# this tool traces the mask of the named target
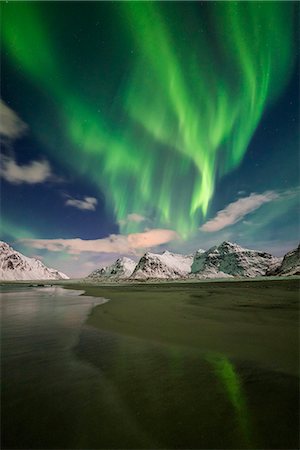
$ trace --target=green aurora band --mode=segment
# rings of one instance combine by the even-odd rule
[[[175,229],[184,239],[197,230],[206,216],[218,180],[239,166],[266,107],[278,97],[288,82],[293,66],[293,2],[210,2],[205,6],[206,14],[200,15],[197,4],[169,6],[160,2],[123,2],[112,6],[119,28],[134,49],[135,60],[120,82],[120,91],[118,101],[118,121],[113,107],[100,115],[96,103],[85,97],[76,86],[76,79],[69,79],[67,62],[60,57],[57,45],[40,13],[40,6],[31,1],[2,7],[3,45],[13,63],[34,83],[51,95],[58,107],[58,113],[64,126],[70,152],[58,152],[54,146],[49,152],[63,164],[67,164],[80,175],[87,174],[90,180],[105,194],[109,208],[113,210],[122,233],[139,231],[143,225],[126,220],[128,213],[145,214],[151,221],[151,226]],[[101,85],[101,63],[97,82]]]

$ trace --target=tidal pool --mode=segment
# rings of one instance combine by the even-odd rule
[[[193,337],[195,345],[189,345],[182,339],[154,339],[160,333],[158,324],[148,324],[149,312],[142,308],[138,325],[154,328],[153,336],[132,330],[126,313],[131,314],[134,303],[126,305],[126,286],[117,292],[112,287],[96,293],[104,297],[81,296],[82,291],[66,290],[59,287],[47,288],[14,288],[4,288],[1,298],[2,326],[2,350],[1,354],[2,372],[2,448],[50,449],[153,448],[298,448],[298,409],[299,379],[289,365],[284,371],[285,360],[280,361],[277,369],[268,362],[264,365],[245,351],[245,359],[242,351],[230,353],[218,342],[213,334],[209,338],[202,322],[207,314],[208,327],[213,326],[211,313],[198,311],[194,314],[205,334],[203,340]],[[178,286],[159,289],[145,286],[127,295],[152,302],[153,309],[157,295],[164,303],[164,295],[184,301]],[[296,323],[288,320],[290,312],[279,323],[269,314],[268,320],[274,321],[274,328],[283,327],[288,331]],[[228,327],[228,315],[211,302],[220,322],[225,321]],[[196,326],[186,312],[179,309],[180,317],[188,317],[187,322],[176,322],[177,326]],[[176,333],[170,324],[174,318],[168,313],[164,317],[165,329]],[[192,287],[185,287],[186,301],[193,306],[196,297],[190,296]],[[261,323],[262,315],[251,313],[251,319]],[[167,306],[177,312],[178,305],[175,300]],[[242,348],[244,337],[239,332],[236,336]],[[116,295],[122,299],[120,308],[114,299]],[[232,327],[238,318],[232,311]],[[238,320],[245,316],[244,308]],[[113,299],[104,305],[106,298]],[[110,322],[111,310],[114,320]],[[146,317],[143,325],[143,312]]]

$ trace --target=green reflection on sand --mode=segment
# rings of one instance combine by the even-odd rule
[[[228,398],[234,409],[238,423],[240,432],[248,448],[253,448],[253,444],[251,443],[250,432],[249,414],[245,397],[239,376],[233,364],[224,355],[210,354],[206,359],[214,367],[214,372],[223,386]]]

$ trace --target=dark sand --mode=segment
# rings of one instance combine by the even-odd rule
[[[210,351],[224,353],[229,357],[240,358],[297,376],[299,372],[299,280],[277,280],[275,281],[256,281],[205,283],[178,283],[146,284],[99,286],[82,285],[76,287],[85,290],[86,295],[103,297],[113,300],[104,305],[94,308],[88,319],[88,324],[100,329],[162,343],[194,348],[200,351]]]
[[[3,448],[67,448],[90,449],[129,448],[254,449],[291,449],[299,447],[298,421],[299,401],[299,280],[191,283],[137,284],[100,286],[66,282],[66,287],[85,290],[85,295],[105,297],[109,302],[91,309],[87,321],[83,323],[83,309],[93,305],[93,298],[81,296],[71,301],[67,298],[34,298],[29,302],[19,296],[15,308],[10,311],[3,354],[4,370],[2,408]],[[5,303],[9,307],[9,298]]]
[[[77,349],[78,356],[86,359],[99,368],[117,385],[123,399],[154,447],[185,448],[299,448],[298,422],[299,394],[299,280],[267,281],[256,281],[205,283],[176,283],[106,286],[85,286],[86,295],[106,297],[112,301],[92,310],[87,323],[102,332],[102,340],[98,337],[98,344],[91,340],[90,347],[98,346],[100,352],[88,351],[88,346],[79,345]],[[114,368],[111,372],[111,356],[114,352]],[[152,446],[148,443],[145,437],[144,446]]]

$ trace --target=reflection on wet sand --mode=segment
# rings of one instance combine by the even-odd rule
[[[114,399],[123,405],[122,421],[128,422],[128,418],[132,418],[131,425],[139,433],[139,448],[152,448],[273,448],[275,442],[288,439],[280,433],[287,425],[292,434],[288,437],[289,442],[296,442],[297,399],[289,403],[291,391],[297,393],[297,379],[289,376],[278,377],[274,374],[239,362],[235,364],[224,355],[212,353],[206,353],[184,347],[165,345],[154,342],[97,330],[84,326],[76,351],[79,357],[93,364],[114,393]],[[267,388],[272,395],[273,404],[267,403],[262,411],[263,399],[260,392]],[[277,416],[268,419],[266,408],[274,409],[275,403],[281,411]],[[293,424],[288,422],[286,414],[288,408],[292,408],[294,415]],[[249,397],[253,400],[251,414],[247,405]],[[258,390],[252,381],[257,378]],[[252,417],[256,418],[255,424]]]
[[[1,300],[2,320],[2,448],[83,448],[87,449],[102,448],[293,448],[297,446],[298,378],[287,374],[266,370],[251,362],[231,358],[222,353],[211,352],[195,347],[183,346],[101,330],[88,325],[85,320],[92,307],[105,301],[94,297],[80,297],[71,292],[33,289],[24,292],[13,292],[3,295]]]
[[[222,355],[211,354],[206,358],[211,364],[213,366],[215,375],[218,377],[224,388],[224,391],[235,411],[241,434],[244,439],[246,447],[255,448],[251,442],[249,415],[246,399],[241,384],[239,376],[233,364],[229,360],[229,359]]]

